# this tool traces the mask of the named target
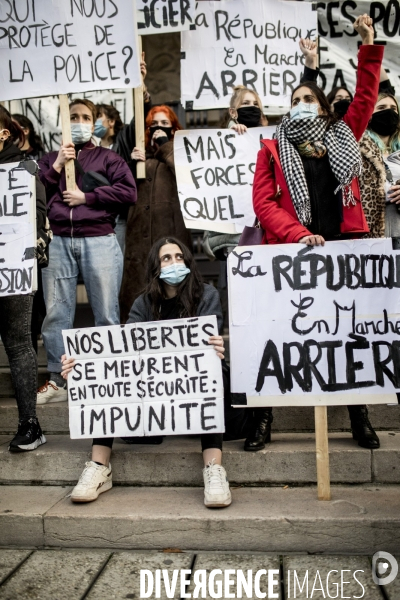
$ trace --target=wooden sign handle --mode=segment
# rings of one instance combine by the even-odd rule
[[[62,139],[64,144],[72,142],[69,103],[68,96],[65,94],[60,94],[59,97],[61,126],[62,130]],[[75,191],[76,187],[75,174],[75,168],[74,161],[71,159],[65,164],[66,186],[67,191]]]
[[[315,425],[316,447],[317,482],[318,492],[318,500],[328,501],[331,500],[330,479],[329,458],[328,435],[327,406],[317,406],[314,408],[315,412]]]
[[[135,127],[136,147],[145,152],[145,135],[144,112],[144,98],[143,93],[144,89],[143,84],[134,89],[134,105]],[[146,176],[145,162],[141,161],[138,161],[136,167],[137,179],[144,179]],[[142,41],[141,36],[138,36],[139,56],[142,57]]]

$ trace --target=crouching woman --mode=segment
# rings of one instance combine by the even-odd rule
[[[134,323],[213,315],[217,317],[219,331],[222,326],[222,313],[218,292],[213,286],[203,283],[192,255],[188,248],[174,237],[159,239],[151,249],[147,263],[147,286],[143,294],[136,299],[131,308],[127,323]],[[218,433],[201,434],[201,442],[204,464],[203,474],[204,482],[204,502],[207,507],[223,507],[231,505],[231,495],[225,469],[221,466],[223,433]],[[72,502],[88,502],[97,499],[99,494],[112,488],[112,473],[110,461],[113,438],[93,439],[92,460],[88,462],[71,496]],[[224,344],[222,336],[210,336],[209,341],[214,347],[220,360],[224,358]],[[67,359],[65,354],[62,358],[62,374],[65,379],[75,363],[73,358]]]

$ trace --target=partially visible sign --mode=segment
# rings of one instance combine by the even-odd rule
[[[139,35],[155,34],[184,31],[194,27],[195,5],[195,0],[169,0],[168,2],[157,0],[136,0],[137,12],[137,25]]]
[[[272,138],[275,131],[275,126],[251,128],[239,136],[233,129],[211,130],[205,129],[197,130],[177,131],[174,140],[174,151],[176,175],[181,208],[186,227],[228,233],[241,233],[245,225],[251,225],[255,218],[252,202],[252,190],[257,154],[261,147],[261,139]]]
[[[366,13],[372,17],[375,31],[375,44],[384,44],[385,50],[383,64],[396,91],[396,95],[400,94],[400,32],[399,28],[400,18],[400,7],[399,2],[390,0],[375,2],[352,0],[351,2],[345,1],[318,3],[318,20],[320,40],[320,68],[321,86],[327,93],[334,87],[344,86],[353,92],[356,85],[358,47],[361,42],[359,34],[354,31],[353,23],[358,16]]]
[[[228,107],[233,86],[242,85],[255,90],[260,96],[264,106],[289,106],[291,93],[300,80],[303,69],[304,58],[299,48],[299,38],[315,37],[317,33],[317,14],[310,3],[273,0],[223,0],[198,3],[195,21],[196,30],[182,33],[181,88],[182,105],[187,109],[219,108]]]
[[[10,100],[32,97],[90,91],[94,89],[125,88],[138,87],[141,83],[136,34],[136,15],[133,1],[117,2],[113,0],[94,1],[76,0],[68,2],[64,0],[41,0],[37,2],[31,1],[21,2],[0,2],[0,78],[1,100]]]
[[[328,242],[322,247],[308,247],[302,244],[291,244],[238,247],[228,257],[230,327],[231,386],[235,405],[272,406],[363,404],[397,403],[396,392],[400,391],[400,251],[392,250],[392,239],[366,239],[362,240]]]
[[[45,151],[48,152],[59,149],[62,139],[59,103],[58,96],[50,96],[41,98],[28,98],[17,100],[13,100],[3,103],[11,114],[23,114],[31,120],[34,128],[37,133],[41,137]],[[113,106],[121,113],[121,119],[123,123],[129,123],[133,116],[133,97],[131,89],[116,89],[114,90],[104,90],[74,94],[69,95],[70,99],[81,98],[87,99],[96,104],[108,104]]]
[[[195,434],[224,432],[224,398],[221,362],[212,346],[208,344],[209,336],[218,334],[216,316],[141,323],[126,325],[63,331],[63,335],[66,355],[76,358],[75,366],[68,378],[69,417],[71,438],[143,436]]]
[[[24,167],[19,167],[19,163],[0,164],[0,296],[6,296],[31,293],[37,289],[36,274],[36,260],[34,256],[34,251],[36,244],[36,196],[35,179]]]

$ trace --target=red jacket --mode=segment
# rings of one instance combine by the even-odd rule
[[[253,185],[253,202],[254,210],[266,234],[264,241],[272,244],[279,243],[294,243],[305,236],[311,235],[310,231],[299,222],[284,176],[279,157],[278,140],[262,140],[264,147],[259,151]],[[380,71],[384,50],[383,46],[367,45],[362,45],[359,50],[358,59],[357,82],[355,96],[343,120],[350,127],[358,142],[362,136],[372,115],[377,98],[378,92]],[[347,207],[343,206],[343,221],[341,225],[341,232],[358,234],[365,233],[369,231],[360,200],[360,192],[357,178],[352,180],[351,187],[357,204]]]

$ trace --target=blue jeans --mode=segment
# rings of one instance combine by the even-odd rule
[[[47,354],[49,372],[61,373],[61,357],[64,352],[62,329],[72,329],[75,315],[78,274],[81,273],[94,315],[96,326],[114,325],[120,322],[118,298],[122,278],[123,256],[114,233],[104,236],[75,238],[54,236],[49,249],[49,265],[42,272],[44,298],[46,306],[46,315],[42,329],[42,335]]]
[[[127,224],[127,217],[124,215],[118,215],[116,218],[114,230],[123,255],[124,257],[125,251],[125,243]]]

